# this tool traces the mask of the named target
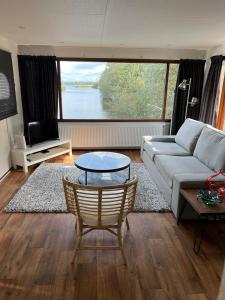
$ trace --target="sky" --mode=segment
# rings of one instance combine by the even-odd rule
[[[105,69],[107,64],[108,63],[102,62],[77,62],[65,61],[61,61],[60,63],[61,75],[61,80],[64,81],[86,81],[95,82],[99,80],[101,75]]]

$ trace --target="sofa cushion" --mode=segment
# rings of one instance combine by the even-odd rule
[[[191,156],[175,156],[161,155],[157,155],[155,158],[155,164],[157,167],[161,175],[171,188],[172,188],[173,183],[173,179],[175,175],[179,174],[194,173],[192,174],[199,173],[204,173],[209,175],[212,174],[212,170],[210,169],[202,163],[195,157]],[[207,176],[206,174],[206,178],[207,180]]]
[[[186,150],[177,144],[176,143],[160,142],[156,142],[146,141],[144,145],[144,149],[147,153],[149,157],[153,160],[154,160],[155,155],[170,155],[183,156],[190,155]]]
[[[193,153],[198,139],[200,135],[202,130],[206,125],[207,124],[202,123],[202,122],[191,119],[186,119],[182,126],[180,128],[175,138],[175,142],[181,146],[191,154]]]
[[[208,126],[204,128],[200,136],[198,141],[193,155],[197,158],[208,167],[215,171],[219,171],[217,170],[222,169],[225,171],[225,133],[212,127],[208,125]]]

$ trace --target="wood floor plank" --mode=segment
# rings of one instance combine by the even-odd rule
[[[189,295],[188,300],[208,300],[208,297],[204,294],[191,294],[193,295]]]
[[[130,231],[125,230],[124,247],[128,262],[128,268],[123,266],[120,251],[83,251],[78,254],[77,264],[71,264],[76,239],[74,229],[75,221],[73,216],[63,213],[5,213],[3,209],[11,197],[21,186],[36,168],[32,167],[27,175],[20,170],[12,171],[0,184],[0,256],[0,299],[19,299],[84,300],[150,300],[165,300],[169,299],[180,300],[215,300],[218,291],[225,254],[225,237],[222,233],[215,234],[216,228],[221,232],[225,232],[225,228],[223,224],[207,227],[207,233],[199,255],[194,254],[192,250],[193,240],[196,224],[192,222],[183,222],[178,227],[172,213],[133,213],[129,215]],[[112,245],[115,241],[114,236],[106,232],[90,232],[84,239],[84,243]],[[73,159],[67,155],[52,159],[51,163],[58,162],[71,163],[76,156],[88,151],[74,151]],[[124,150],[120,152],[130,156],[133,162],[141,162],[139,150]]]

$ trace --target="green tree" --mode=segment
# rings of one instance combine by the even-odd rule
[[[103,102],[103,107],[109,114],[111,118],[115,118],[128,119],[126,118],[142,119],[146,118],[157,119],[161,117],[164,92],[164,85],[166,65],[164,64],[141,64],[137,63],[133,64],[127,63],[109,63],[102,75],[99,81],[99,88],[102,94]]]

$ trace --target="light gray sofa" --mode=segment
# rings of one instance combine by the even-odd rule
[[[183,199],[180,195],[180,187],[195,187],[199,188],[204,187],[207,177],[214,174],[219,168],[225,170],[225,133],[199,121],[190,119],[186,119],[176,136],[144,136],[142,141],[141,150],[141,156],[144,163],[156,184],[165,197],[171,204],[172,211],[176,217],[178,217],[182,204]],[[196,216],[193,210],[189,207],[184,215],[184,218],[193,218]],[[219,181],[224,181],[225,177],[221,175],[216,179]]]

